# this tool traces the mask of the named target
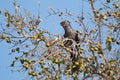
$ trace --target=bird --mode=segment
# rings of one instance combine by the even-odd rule
[[[76,43],[77,45],[80,41],[80,39],[78,34],[74,29],[73,30],[71,25],[70,22],[71,21],[65,20],[60,23],[63,28],[65,33],[64,33],[63,37],[66,38],[74,40]],[[70,54],[70,58],[72,58],[72,62],[73,61],[77,60],[77,54],[71,52]],[[66,41],[64,45],[66,46],[64,47],[66,47],[72,44],[73,43],[69,40],[67,41]],[[79,46],[75,45],[77,47],[75,47],[78,52],[78,47]],[[72,48],[71,50],[73,50]]]
[[[79,43],[80,39],[77,32],[73,30],[70,24],[70,21],[66,20],[64,21],[63,21],[60,23],[62,27],[63,27],[65,32],[64,37],[65,38],[67,38],[72,39],[78,43]]]

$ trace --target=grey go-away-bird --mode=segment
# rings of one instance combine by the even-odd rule
[[[80,39],[77,32],[73,30],[71,26],[69,21],[65,20],[60,23],[63,28],[65,32],[64,36],[63,34],[64,38],[66,38],[71,39],[75,41],[77,45],[79,43],[80,41]],[[70,59],[71,57],[73,61],[77,59],[75,58],[77,58],[75,53],[70,53]],[[68,42],[69,44],[70,42],[70,40],[69,40],[66,42],[68,45],[69,46]],[[78,50],[77,47],[78,49],[78,45],[76,48],[76,50]],[[67,46],[66,45],[66,47],[67,47]]]

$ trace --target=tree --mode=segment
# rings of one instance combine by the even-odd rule
[[[76,32],[80,37],[79,49],[77,52],[78,54],[77,60],[73,62],[70,56],[70,53],[76,52],[76,50],[72,49],[72,50],[68,47],[65,46],[64,41],[67,40],[73,41],[71,47],[74,48],[73,46],[76,45],[76,41],[69,38],[63,38],[62,39],[60,35],[52,34],[52,33],[42,29],[38,24],[42,23],[40,13],[39,14],[37,18],[32,17],[30,12],[26,11],[25,10],[25,15],[22,15],[19,10],[20,6],[14,0],[13,4],[15,7],[15,14],[11,14],[8,10],[2,11],[0,11],[1,16],[2,15],[6,17],[7,22],[3,25],[7,25],[5,27],[1,27],[0,38],[1,41],[6,41],[8,44],[13,45],[12,49],[10,54],[13,55],[19,53],[12,62],[10,66],[14,68],[15,65],[19,65],[22,67],[17,69],[20,70],[18,71],[25,70],[30,77],[31,78],[35,80],[59,80],[66,76],[68,77],[68,80],[71,79],[77,80],[82,79],[82,80],[91,79],[113,80],[119,80],[120,78],[120,59],[119,55],[120,51],[119,49],[120,45],[120,25],[119,27],[120,21],[120,11],[119,5],[120,1],[119,0],[113,1],[115,0],[105,0],[102,3],[98,0],[91,0],[85,1],[83,0],[83,2],[88,2],[91,7],[90,17],[87,17],[83,10],[81,15],[74,15],[67,11],[64,12],[55,10],[51,7],[50,8],[50,12],[48,17],[52,15],[55,16],[57,15],[60,19],[61,17],[65,20],[64,16],[68,16],[67,17],[71,23],[75,22],[80,25],[81,29],[76,31]],[[98,8],[96,7],[97,3],[98,4],[102,5]],[[89,22],[89,26],[88,24],[87,22]]]

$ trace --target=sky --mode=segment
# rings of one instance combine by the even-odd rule
[[[82,9],[81,7],[82,3],[81,0],[40,0],[40,16],[42,20],[42,24],[41,22],[40,27],[54,34],[58,34],[62,36],[63,34],[63,30],[61,26],[60,25],[60,21],[61,21],[63,20],[57,17],[57,16],[55,17],[54,15],[49,17],[46,17],[50,14],[48,14],[49,10],[50,12],[49,7],[51,7],[56,10],[65,11],[66,9],[74,14],[81,14]],[[0,62],[1,60],[0,65],[0,79],[3,80],[21,80],[25,77],[26,77],[25,73],[23,72],[20,73],[16,72],[11,72],[11,70],[10,65],[13,59],[14,59],[14,55],[8,55],[11,49],[11,45],[8,44],[4,41],[0,43]],[[22,9],[21,8],[21,13],[23,13],[23,9],[25,8],[26,10],[30,11],[32,15],[37,16],[38,16],[38,0],[17,0],[17,3],[20,4],[20,5]],[[1,0],[0,5],[0,11],[9,10],[10,13],[14,14],[14,8],[12,1],[14,0]],[[84,1],[84,12],[87,12],[89,7],[91,7],[86,3]],[[1,16],[0,17],[0,23],[5,23],[5,19]],[[75,24],[74,27],[74,29],[79,29],[79,26]]]

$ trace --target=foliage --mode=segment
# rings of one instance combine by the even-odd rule
[[[120,34],[119,36],[120,30],[120,13],[119,0],[118,1],[110,0],[105,0],[102,4],[101,2],[102,7],[98,9],[96,9],[95,4],[100,1],[99,0],[93,1],[95,0],[89,0],[87,1],[91,7],[92,14],[91,18],[87,18],[88,21],[89,19],[89,23],[94,24],[91,26],[87,25],[86,20],[84,14],[81,16],[77,15],[75,22],[81,26],[83,30],[77,30],[80,36],[81,41],[80,44],[80,48],[78,54],[78,60],[74,62],[72,62],[69,56],[71,51],[70,49],[65,47],[64,44],[64,39],[60,35],[52,34],[51,33],[43,29],[38,25],[43,22],[38,14],[38,18],[34,19],[29,11],[25,10],[25,15],[24,15],[19,11],[20,5],[17,5],[15,0],[13,4],[15,7],[15,12],[16,13],[12,14],[7,10],[3,11],[0,12],[1,15],[5,16],[5,17],[7,21],[5,27],[1,27],[0,35],[0,39],[1,41],[5,41],[9,44],[13,44],[13,47],[10,54],[12,55],[17,54],[17,55],[13,61],[12,60],[11,67],[15,68],[13,67],[16,65],[20,65],[22,69],[17,69],[21,71],[25,70],[31,78],[38,80],[60,80],[63,76],[67,76],[68,80],[72,78],[75,80],[83,79],[84,80],[89,79],[87,78],[93,79],[93,78],[109,80],[116,80],[120,79],[120,68],[119,61],[120,63],[120,58],[118,57],[120,52],[119,48],[120,46]],[[50,11],[49,16],[53,15],[57,15],[60,18],[66,15],[69,17],[74,17],[74,15],[72,15],[68,12],[57,12],[52,8],[50,8]],[[105,37],[102,36],[104,35]]]

